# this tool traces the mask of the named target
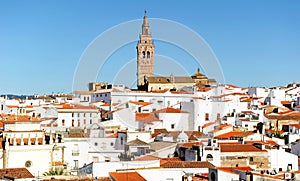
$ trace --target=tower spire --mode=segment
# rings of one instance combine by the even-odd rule
[[[145,10],[144,9],[144,14],[142,28],[142,34],[144,35],[148,35],[149,34],[149,30],[148,17],[146,15],[147,11]]]

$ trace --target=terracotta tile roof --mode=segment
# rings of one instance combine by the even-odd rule
[[[300,120],[300,112],[296,111],[285,111],[287,112],[271,113],[265,114],[265,117],[269,119],[285,120]]]
[[[202,128],[205,128],[211,125],[215,124],[215,122],[209,122],[207,123],[203,125],[202,124]]]
[[[146,181],[146,179],[142,177],[139,173],[135,172],[109,172],[109,175],[116,181]]]
[[[155,111],[155,113],[188,113],[188,112],[177,109],[171,108],[172,107],[168,107],[160,110]]]
[[[14,108],[18,108],[20,106],[16,105],[7,105],[7,107],[11,109]]]
[[[169,158],[161,158],[160,161],[160,165],[161,165],[167,162],[171,161],[175,162],[173,161],[183,161],[178,157],[171,157]]]
[[[220,151],[223,152],[266,152],[266,150],[262,150],[252,145],[244,144],[220,144]]]
[[[118,137],[118,133],[114,133],[114,134],[108,136],[105,138],[117,138]]]
[[[149,145],[149,144],[137,138],[137,139],[131,141],[126,143],[127,146],[140,146]]]
[[[160,121],[156,115],[156,114],[152,112],[153,113],[136,113],[136,121],[147,123],[151,124],[152,122],[156,121]]]
[[[186,148],[192,148],[194,146],[201,146],[202,144],[202,142],[200,141],[196,141],[198,142],[191,142],[183,143],[179,143],[178,146]]]
[[[169,161],[160,165],[162,166],[160,167],[165,168],[215,168],[215,166],[209,162],[205,161]]]
[[[281,104],[286,105],[287,104],[291,104],[293,102],[289,101],[281,101]]]
[[[239,87],[232,84],[226,84],[226,86],[233,88],[239,88]]]
[[[253,169],[251,167],[247,166],[242,167],[238,166],[240,167],[217,167],[217,170],[221,170],[221,171],[233,173],[237,174],[239,173],[233,171],[236,171],[234,170],[244,172],[249,171],[253,171]]]
[[[24,178],[34,178],[34,176],[25,168],[8,168],[4,169],[0,169],[0,179],[4,180],[4,178],[5,176],[10,177],[17,179]]]
[[[201,132],[197,131],[184,131],[185,135],[186,133],[189,139],[189,141],[196,140],[197,140],[197,138],[205,136],[205,134]],[[172,139],[176,141],[178,137],[181,132],[182,131],[171,131],[166,135],[172,136],[174,138]]]
[[[144,156],[134,159],[134,161],[143,161],[156,160],[160,160],[160,158],[155,156],[149,155],[145,155],[147,156]]]
[[[151,102],[143,102],[133,101],[129,101],[129,103],[130,103],[142,106],[142,107],[145,106],[152,104]]]
[[[158,134],[163,133],[168,134],[166,133],[170,133],[166,130],[168,129],[163,128],[161,129],[154,129],[154,133]]]
[[[259,140],[253,140],[249,141],[245,141],[245,145],[246,144],[254,145],[252,144],[257,143],[267,145],[275,146],[279,146],[280,145],[275,142],[276,141],[270,140],[261,141]]]
[[[26,122],[35,122],[37,123],[42,121],[42,120],[37,118],[26,115],[2,115],[1,114],[4,125],[6,123]]]
[[[167,147],[174,146],[175,148],[176,144],[177,143],[169,142],[153,142],[149,143],[150,145],[150,149],[153,150],[157,151]]]
[[[225,133],[214,137],[214,138],[219,139],[229,139],[233,137],[240,138],[246,137],[250,135],[255,134],[255,133],[251,131],[246,132],[242,132],[232,131],[231,132]]]
[[[291,124],[289,125],[298,129],[300,129],[300,125],[298,124]]]

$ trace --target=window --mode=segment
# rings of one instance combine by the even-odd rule
[[[75,170],[79,168],[78,167],[79,163],[78,165],[78,160],[74,160],[74,168]]]
[[[112,142],[111,141],[110,146],[113,146],[115,144]]]
[[[72,113],[72,117],[74,117],[74,113]]]
[[[79,114],[78,112],[77,117],[80,117],[80,113]]]
[[[174,129],[175,128],[175,124],[171,124],[171,129]]]
[[[92,124],[92,119],[90,119],[90,124]]]
[[[84,125],[86,125],[86,119],[84,119]]]
[[[93,156],[92,160],[94,161],[92,162],[98,162],[99,160],[99,158],[94,156]]]
[[[96,146],[98,146],[98,143],[96,142],[93,144]]]
[[[209,113],[205,113],[205,120],[208,121],[209,119]]]
[[[121,137],[121,145],[123,145],[123,137]]]
[[[250,157],[250,162],[253,162],[253,157]]]
[[[142,58],[145,58],[145,51],[143,51],[142,54]]]
[[[28,168],[32,166],[32,162],[29,160],[25,162],[25,167]]]
[[[78,120],[78,127],[80,127],[80,120]]]
[[[248,127],[248,124],[245,124],[245,127]]]
[[[62,122],[62,126],[65,126],[65,120],[63,118]]]
[[[72,127],[74,127],[74,119],[72,119]]]
[[[206,158],[208,162],[209,161],[213,161],[213,156],[211,154],[207,154]]]
[[[147,51],[147,56],[148,60],[150,57],[150,53],[151,52]]]

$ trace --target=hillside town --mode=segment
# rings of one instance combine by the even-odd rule
[[[54,94],[36,95],[22,99],[5,97],[0,97],[0,180],[16,180],[20,181],[45,180],[67,180],[130,181],[235,181],[253,181],[266,180],[270,181],[291,180],[300,180],[300,83],[293,82],[287,85],[272,87],[242,87],[230,84],[222,84],[213,78],[207,76],[197,67],[193,75],[187,76],[168,75],[164,76],[156,76],[154,72],[154,45],[147,16],[145,12],[137,46],[137,89],[132,89],[123,84],[118,84],[103,82],[89,82],[87,90],[76,90],[70,94],[64,93]]]

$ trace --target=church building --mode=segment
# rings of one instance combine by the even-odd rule
[[[137,86],[139,90],[150,91],[172,90],[177,91],[190,89],[196,86],[206,86],[215,85],[216,83],[214,79],[208,79],[205,75],[200,73],[200,67],[197,72],[191,76],[175,76],[171,74],[170,76],[154,76],[154,49],[155,47],[152,38],[152,36],[149,30],[150,26],[149,25],[148,18],[145,11],[143,19],[142,30],[141,34],[139,35],[139,39],[138,43],[136,47],[137,51]]]

